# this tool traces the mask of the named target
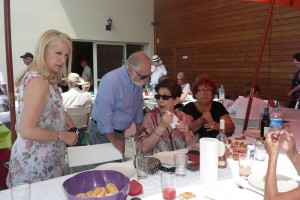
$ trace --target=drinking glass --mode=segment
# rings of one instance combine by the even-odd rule
[[[31,185],[28,183],[19,183],[21,184],[16,184],[12,186],[11,191],[12,200],[30,200],[31,196]]]
[[[163,173],[162,172],[161,177],[162,195],[164,200],[175,200],[176,198],[176,187],[175,189],[176,182],[176,177],[174,173]]]
[[[136,161],[137,177],[139,179],[144,179],[148,177],[148,157],[143,155],[139,155],[136,157]]]
[[[188,157],[187,156],[185,153],[176,153],[174,156],[174,161],[176,169],[175,172],[176,176],[186,176],[186,170]]]
[[[251,174],[252,160],[251,158],[244,154],[241,154],[239,157],[239,175],[242,176],[248,177]]]

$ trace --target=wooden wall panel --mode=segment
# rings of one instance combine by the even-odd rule
[[[168,71],[168,75],[176,80],[176,74],[180,71],[184,71],[188,76],[189,81],[191,84],[197,75],[206,73],[214,77],[219,85],[224,84],[227,93],[233,100],[244,93],[244,85],[248,82],[252,81],[255,70],[259,50],[264,30],[269,5],[265,4],[238,0],[154,0],[155,20],[159,22],[156,27],[155,36],[159,41],[156,45],[155,51],[162,59]],[[270,30],[262,59],[258,81],[263,93],[263,98],[272,98],[283,101],[288,104],[290,99],[287,95],[292,81],[288,78],[289,73],[293,73],[297,70],[292,63],[292,55],[300,51],[300,10],[284,6],[276,5],[273,12],[273,16]],[[182,59],[182,55],[188,55],[189,59]]]

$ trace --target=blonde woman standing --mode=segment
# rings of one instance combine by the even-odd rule
[[[20,98],[19,99],[19,107],[17,111],[16,128],[17,138],[12,148],[11,153],[9,173],[7,179],[7,186],[11,188],[14,184],[27,182],[32,183],[64,175],[64,157],[66,144],[72,146],[77,142],[78,138],[76,134],[67,131],[66,117],[62,103],[62,98],[57,86],[62,76],[67,77],[67,66],[69,70],[72,62],[72,42],[70,36],[55,30],[49,30],[43,34],[37,43],[34,60],[20,77],[16,84],[19,89]]]

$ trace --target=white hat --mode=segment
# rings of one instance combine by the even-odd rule
[[[160,56],[159,58],[158,55],[153,55],[152,60],[152,62],[156,62],[160,60]]]
[[[90,83],[88,82],[84,82],[82,85],[82,87],[90,87]]]
[[[76,73],[70,73],[68,77],[68,81],[70,81],[77,84],[77,85],[81,85],[85,83],[85,81]]]

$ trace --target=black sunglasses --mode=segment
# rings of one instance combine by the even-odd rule
[[[146,79],[150,77],[152,73],[148,74],[150,75],[145,76],[141,75],[132,67],[131,67],[140,78],[140,80],[142,80]]]
[[[154,97],[157,101],[158,100],[161,98],[164,100],[169,100],[169,98],[175,98],[173,96],[165,95],[163,95],[155,94]]]

